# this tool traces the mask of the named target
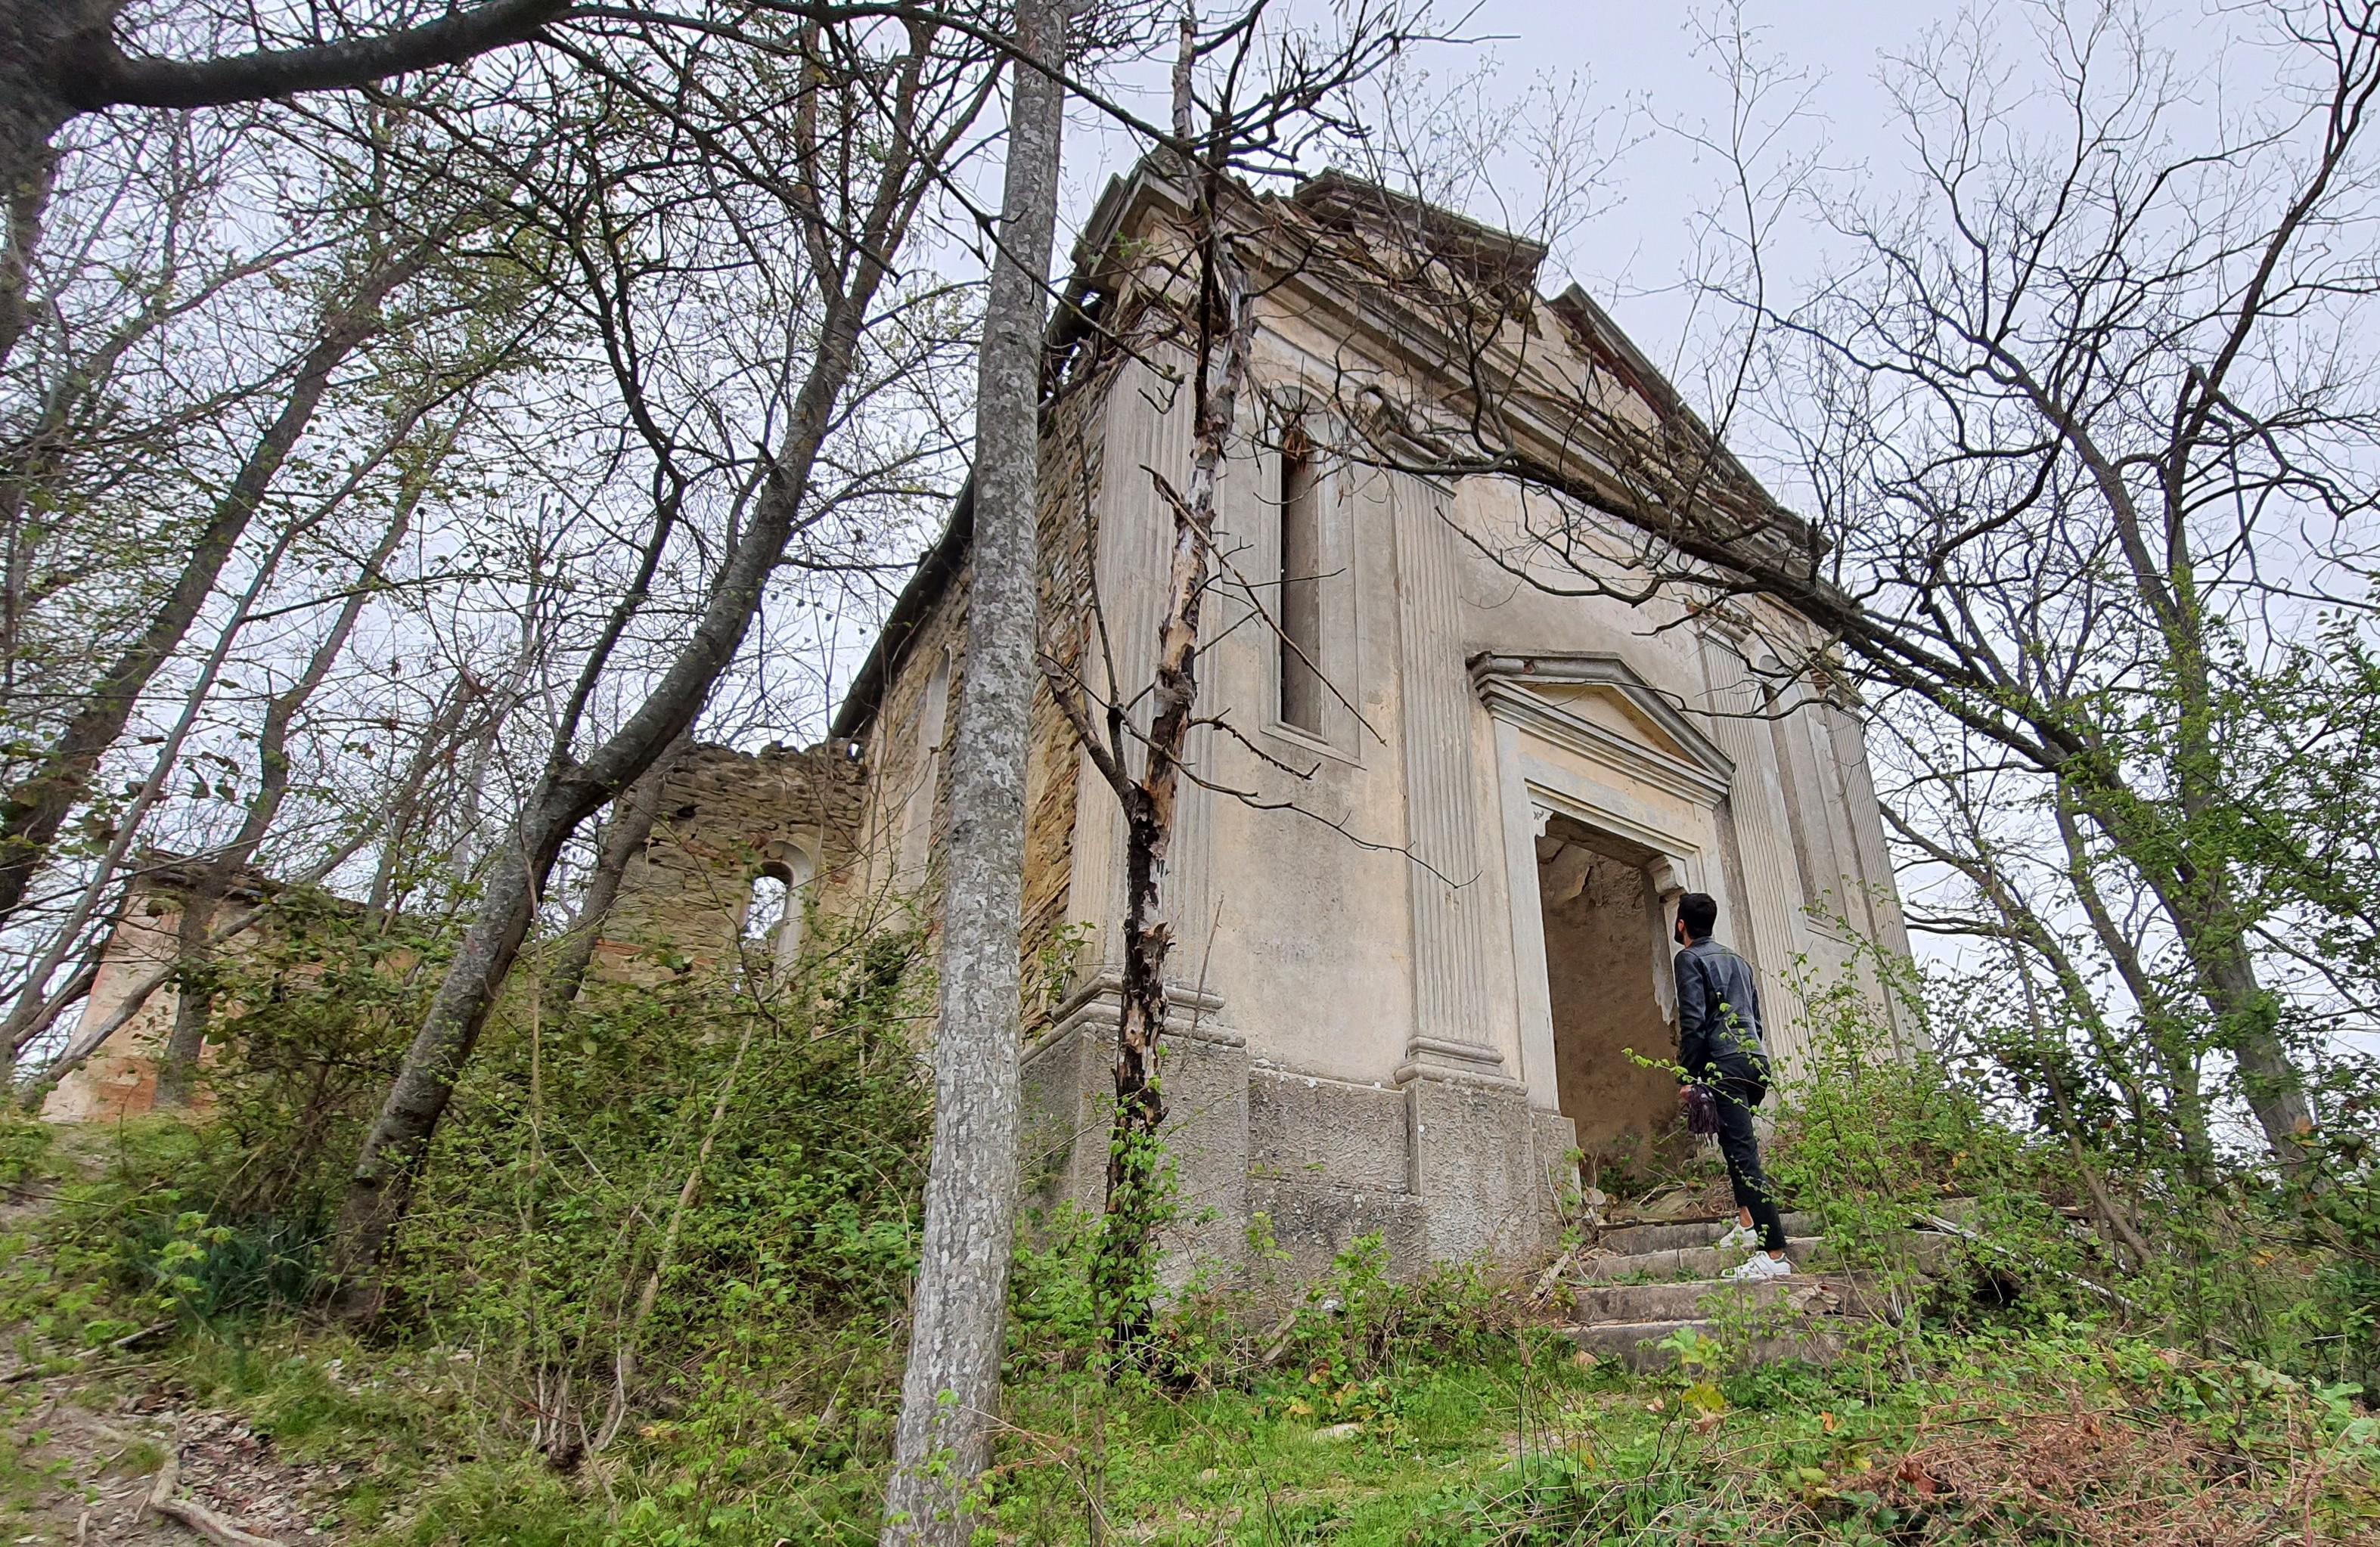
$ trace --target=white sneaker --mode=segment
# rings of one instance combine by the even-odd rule
[[[1741,1283],[1754,1283],[1789,1276],[1792,1271],[1790,1262],[1782,1258],[1772,1258],[1764,1251],[1756,1251],[1738,1267],[1724,1272],[1720,1276],[1727,1281]]]
[[[1752,1250],[1757,1246],[1759,1239],[1756,1231],[1753,1228],[1739,1223],[1729,1229],[1713,1244],[1720,1250]]]

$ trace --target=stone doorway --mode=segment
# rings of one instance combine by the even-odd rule
[[[1664,912],[1652,878],[1658,855],[1639,845],[1557,815],[1536,840],[1537,872],[1559,1110],[1574,1123],[1585,1178],[1599,1186],[1652,1168],[1665,1137],[1678,1131],[1675,1079],[1663,1069],[1645,1067],[1637,1058],[1673,1059],[1676,1039],[1660,986],[1669,967]]]

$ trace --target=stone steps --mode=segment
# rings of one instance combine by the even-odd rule
[[[1722,1219],[1637,1224],[1607,1227],[1599,1234],[1597,1245],[1617,1254],[1633,1254],[1711,1244],[1737,1222],[1731,1217]],[[1792,1211],[1781,1216],[1788,1237],[1817,1235],[1819,1223],[1814,1215]]]
[[[1744,1368],[1794,1360],[1828,1362],[1842,1350],[1851,1319],[1871,1311],[1868,1293],[1855,1278],[1797,1273],[1790,1276],[1745,1284],[1712,1277],[1648,1282],[1572,1284],[1573,1308],[1578,1320],[1569,1335],[1581,1351],[1640,1372],[1668,1368],[1678,1356],[1662,1342],[1685,1330],[1724,1347],[1730,1367]],[[1742,1335],[1749,1317],[1751,1336],[1730,1347],[1728,1332]],[[1691,1253],[1718,1256],[1713,1249],[1688,1249]],[[1807,1249],[1820,1243],[1807,1239],[1798,1244]]]
[[[1585,1257],[1572,1263],[1569,1275],[1573,1283],[1605,1283],[1627,1280],[1709,1280],[1743,1261],[1746,1251],[1704,1245]],[[1788,1237],[1787,1258],[1799,1269],[1808,1263],[1823,1242],[1823,1237]]]
[[[1677,1319],[1654,1322],[1611,1323],[1574,1327],[1570,1335],[1582,1352],[1641,1373],[1667,1370],[1676,1361],[1677,1354],[1663,1342],[1689,1329],[1702,1338],[1718,1338],[1718,1323],[1706,1319]],[[1794,1360],[1826,1364],[1839,1355],[1847,1343],[1842,1325],[1827,1326],[1822,1318],[1808,1318],[1775,1332],[1761,1331],[1742,1347],[1729,1349],[1733,1367],[1751,1368]]]
[[[1677,1356],[1661,1343],[1683,1331],[1723,1341],[1731,1330],[1737,1341],[1725,1350],[1731,1368],[1748,1368],[1796,1359],[1823,1362],[1840,1353],[1857,1322],[1888,1318],[1890,1311],[1868,1281],[1855,1275],[1810,1271],[1814,1263],[1824,1263],[1826,1243],[1809,1215],[1787,1215],[1788,1254],[1797,1272],[1784,1278],[1741,1285],[1718,1276],[1744,1259],[1745,1251],[1711,1246],[1732,1220],[1663,1223],[1621,1227],[1605,1232],[1594,1255],[1572,1261],[1567,1274],[1576,1321],[1568,1333],[1581,1351],[1642,1372],[1669,1367]],[[1908,1243],[1920,1269],[1935,1272],[1949,1263],[1959,1243],[1949,1235],[1911,1229]],[[1746,1314],[1752,1316],[1749,1339],[1743,1338]]]
[[[1847,1307],[1865,1307],[1870,1301],[1865,1289],[1849,1277],[1800,1274],[1745,1285],[1717,1278],[1641,1283],[1573,1285],[1572,1306],[1578,1323],[1588,1323],[1693,1320],[1709,1316],[1716,1308],[1784,1306],[1808,1313],[1836,1313]]]
[[[1705,1246],[1682,1246],[1648,1251],[1596,1254],[1579,1258],[1571,1264],[1568,1275],[1572,1283],[1602,1283],[1631,1280],[1709,1279],[1736,1265],[1747,1253],[1742,1251]],[[1935,1272],[1949,1263],[1957,1244],[1954,1237],[1914,1229],[1908,1234],[1918,1268]],[[1821,1256],[1824,1237],[1789,1234],[1786,1255],[1799,1271]]]

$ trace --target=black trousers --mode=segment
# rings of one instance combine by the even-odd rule
[[[1727,1164],[1733,1198],[1738,1207],[1749,1212],[1763,1250],[1783,1251],[1788,1241],[1774,1196],[1761,1166],[1753,1113],[1767,1094],[1765,1082],[1754,1076],[1730,1075],[1713,1082],[1719,1119],[1718,1142]]]

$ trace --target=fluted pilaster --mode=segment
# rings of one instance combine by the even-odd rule
[[[1512,1077],[1490,1036],[1487,908],[1491,900],[1479,861],[1478,778],[1472,734],[1473,694],[1463,657],[1454,537],[1441,513],[1439,494],[1419,479],[1390,475],[1398,604],[1402,744],[1410,861],[1406,867],[1412,921],[1415,1021],[1400,1078],[1432,1072],[1509,1082]]]

